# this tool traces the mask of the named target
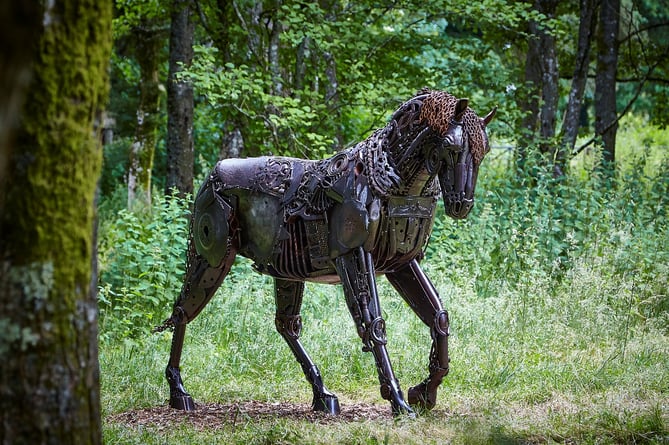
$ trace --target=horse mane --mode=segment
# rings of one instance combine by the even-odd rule
[[[400,105],[392,115],[387,125],[375,131],[366,139],[355,146],[353,150],[359,152],[369,173],[369,181],[376,192],[383,196],[399,192],[401,178],[397,175],[396,167],[405,166],[407,162],[417,162],[421,155],[420,150],[432,139],[444,137],[455,116],[458,98],[444,91],[422,89],[413,97]],[[463,129],[469,140],[469,149],[476,165],[480,164],[488,149],[484,139],[484,128],[480,119],[473,110],[467,107],[461,118]],[[438,194],[438,189],[424,191],[429,194]]]
[[[397,156],[402,151],[401,158],[405,159],[413,155],[412,148],[417,148],[420,144],[413,142],[418,138],[427,136],[425,129],[429,127],[438,137],[443,137],[446,133],[455,116],[456,105],[459,99],[444,91],[422,89],[418,94],[401,105],[391,118],[386,128],[386,136],[388,143],[385,149]],[[463,128],[469,138],[470,150],[477,165],[479,165],[486,153],[487,148],[483,136],[483,128],[480,119],[472,109],[468,107],[462,117]]]
[[[455,114],[455,109],[458,99],[448,93],[441,91],[433,91],[424,99],[420,114],[422,120],[441,135],[445,134]],[[467,107],[461,119],[463,128],[469,139],[469,149],[477,166],[479,165],[487,151],[487,147],[483,135],[484,134],[481,120],[471,108]]]

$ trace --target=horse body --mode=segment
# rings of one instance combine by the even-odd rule
[[[433,193],[423,196],[381,196],[365,187],[368,196],[354,199],[344,196],[352,184],[365,182],[369,176],[358,159],[359,151],[355,148],[343,153],[337,158],[318,162],[282,157],[268,157],[245,159],[230,159],[218,162],[214,171],[217,194],[236,204],[230,226],[242,228],[234,236],[238,253],[254,261],[254,269],[277,278],[330,283],[341,282],[334,265],[334,259],[347,249],[361,244],[372,253],[377,274],[386,273],[418,256],[426,243],[433,223],[436,198]]]
[[[170,406],[187,410],[195,408],[192,399],[183,387],[179,366],[186,324],[195,318],[212,297],[229,271],[237,254],[251,259],[257,271],[275,278],[276,326],[300,364],[314,392],[313,409],[335,414],[339,412],[338,399],[324,386],[320,373],[299,341],[301,326],[300,310],[305,281],[343,284],[347,304],[363,343],[363,350],[372,352],[376,361],[382,396],[391,402],[393,413],[413,413],[411,405],[432,408],[436,402],[437,388],[448,371],[448,316],[437,292],[418,264],[432,228],[438,196],[443,196],[447,214],[455,218],[465,218],[472,206],[478,165],[488,149],[485,128],[495,111],[480,120],[467,106],[467,102],[441,92],[424,92],[402,105],[385,128],[378,130],[366,140],[325,160],[315,161],[284,157],[265,157],[219,161],[197,194],[191,225],[186,276],[182,291],[165,326],[175,327],[172,349],[166,373],[170,387]],[[430,329],[433,341],[429,366],[430,374],[422,383],[410,389],[407,404],[392,369],[386,348],[385,323],[382,317],[375,279],[382,273]]]

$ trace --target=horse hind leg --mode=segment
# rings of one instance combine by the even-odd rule
[[[196,317],[211,299],[230,269],[229,264],[216,268],[209,267],[205,260],[197,258],[194,272],[188,274],[180,297],[175,304],[172,315],[164,324],[171,325],[174,329],[169,360],[165,373],[170,389],[170,404],[172,408],[189,411],[194,410],[194,403],[192,397],[186,392],[180,373],[180,361],[185,337],[186,325]]]
[[[449,358],[448,349],[449,323],[447,311],[443,308],[441,300],[435,288],[420,267],[417,261],[413,260],[405,267],[395,272],[386,274],[389,281],[419,317],[430,329],[432,340],[432,345],[429,360],[429,375],[423,382],[409,389],[408,394],[409,403],[414,406],[418,406],[425,409],[432,409],[436,403],[438,387],[449,371]]]
[[[312,407],[314,411],[321,411],[329,414],[336,415],[340,413],[339,399],[324,386],[319,370],[303,347],[299,340],[302,324],[300,313],[304,288],[304,282],[275,279],[275,290],[276,312],[275,324],[277,330],[288,344],[295,357],[300,364],[308,381],[312,385],[313,395]]]
[[[233,220],[233,207],[215,192],[211,181],[207,181],[199,191],[191,221],[186,272],[180,295],[173,307],[173,313],[158,330],[174,327],[169,361],[165,373],[170,389],[170,404],[172,408],[190,411],[195,408],[192,397],[185,391],[179,367],[185,337],[186,325],[198,315],[211,299],[228,273],[234,261],[236,251],[230,231],[230,225]]]

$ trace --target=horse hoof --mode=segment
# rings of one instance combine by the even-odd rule
[[[186,411],[195,411],[195,406],[194,401],[190,395],[179,395],[181,396],[170,397],[170,408]]]
[[[436,402],[430,395],[428,391],[426,383],[422,383],[413,387],[409,388],[408,393],[408,400],[410,405],[419,407],[423,409],[431,410],[435,406]]]
[[[416,415],[412,408],[405,402],[403,400],[400,402],[391,404],[393,417],[405,416],[412,419],[416,418]]]
[[[318,411],[326,413],[332,415],[338,415],[340,412],[340,407],[337,396],[331,395],[322,395],[320,396],[315,396],[313,400],[312,407],[314,411]]]

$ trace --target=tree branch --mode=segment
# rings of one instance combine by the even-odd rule
[[[658,77],[650,76],[644,76],[642,79],[638,78],[617,78],[616,80],[618,83],[639,82],[643,81],[659,83],[665,84],[669,84],[669,78]]]
[[[658,23],[645,26],[637,29],[629,33],[619,41],[620,45],[644,32],[663,27],[669,27],[669,22],[664,22],[662,23]]]

